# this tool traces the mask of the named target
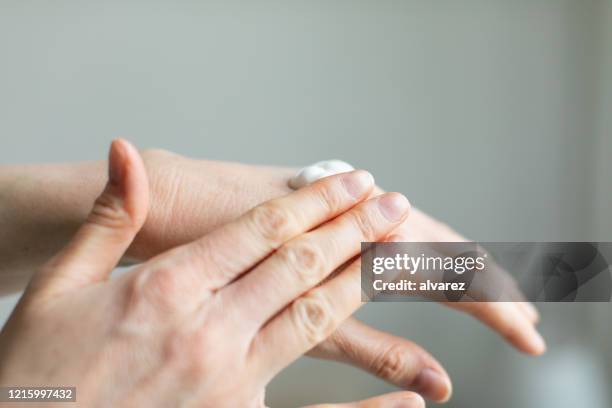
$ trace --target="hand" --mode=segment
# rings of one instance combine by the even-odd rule
[[[221,224],[238,216],[263,201],[289,193],[286,181],[295,173],[294,169],[196,160],[162,150],[149,150],[144,154],[148,172],[151,176],[154,201],[151,216],[132,248],[134,258],[147,258],[168,248],[185,243]],[[529,354],[538,355],[545,351],[545,343],[535,328],[540,316],[534,306],[523,298],[521,292],[516,287],[514,303],[492,303],[479,302],[471,303],[445,303],[449,307],[469,313],[499,333],[518,349]],[[439,242],[468,241],[464,237],[445,224],[414,207],[410,215],[397,230],[398,239],[415,242]],[[206,214],[199,217],[193,217],[203,206],[207,208]],[[371,196],[381,195],[384,191],[376,187]]]
[[[113,280],[107,278],[145,221],[148,207],[147,175],[136,150],[120,140],[111,147],[109,183],[73,240],[35,275],[0,336],[0,384],[46,385],[59,384],[77,387],[78,402],[84,406],[166,406],[180,404],[188,406],[262,407],[266,384],[283,368],[331,334],[360,304],[359,259],[331,279],[327,279],[334,270],[359,254],[359,242],[382,240],[407,217],[408,203],[400,194],[387,194],[366,201],[373,180],[363,171],[331,177],[299,191],[260,206],[195,241],[170,250]],[[422,399],[403,392],[406,406],[422,406]],[[373,402],[398,403],[398,394]]]
[[[136,259],[148,258],[168,248],[185,243],[238,216],[263,201],[290,193],[286,182],[294,173],[295,169],[196,160],[162,150],[149,150],[144,153],[145,162],[152,181],[153,203],[150,218],[130,250]],[[310,352],[311,356],[335,360],[361,368],[399,387],[416,391],[435,401],[442,402],[450,398],[452,388],[450,378],[439,362],[422,348],[411,342],[371,328],[351,318],[342,325],[337,332]],[[519,290],[516,290],[516,303],[444,303],[449,307],[471,314],[499,333],[522,352],[537,355],[545,351],[545,344],[534,325],[540,320],[537,310],[522,298]],[[397,240],[426,242],[431,241],[449,242],[467,240],[451,228],[414,207],[410,215],[395,232]],[[371,196],[381,195],[383,191],[376,187]],[[200,208],[207,208],[202,216],[192,216],[201,212]]]
[[[123,259],[139,261],[148,259],[170,248],[184,244],[239,216],[260,203],[290,193],[286,180],[294,173],[293,169],[196,160],[160,150],[147,150],[143,156],[151,184],[152,196],[149,217]],[[78,164],[45,166],[43,173],[38,165],[15,169],[3,183],[2,177],[8,171],[0,171],[0,196],[4,184],[9,186],[6,197],[17,197],[3,217],[2,201],[0,204],[0,219],[19,222],[3,222],[7,228],[0,232],[0,258],[4,260],[0,265],[0,290],[19,287],[34,265],[40,264],[50,252],[60,248],[74,232],[74,228],[85,219],[88,210],[84,208],[102,188],[103,163]],[[451,387],[449,377],[433,357],[409,342],[349,320],[335,334],[312,351],[311,355],[348,362],[403,388],[415,390],[437,402],[450,398]],[[538,319],[537,311],[527,303],[453,303],[448,306],[470,313],[500,333],[519,349],[532,354],[540,354],[545,348],[534,326]],[[414,208],[411,215],[402,225],[399,232],[408,241],[461,241],[465,239],[448,227]],[[45,203],[35,215],[22,213],[19,209],[33,208],[20,203]],[[19,186],[18,194],[7,194]],[[373,194],[381,194],[382,190],[376,189]]]
[[[445,302],[446,306],[468,313],[481,321],[496,331],[517,348],[526,353],[534,355],[540,355],[547,349],[544,340],[535,328],[535,324],[539,323],[539,314],[534,306],[526,300],[513,279],[509,275],[504,277],[507,284],[507,291],[513,298],[513,302]],[[464,242],[469,241],[449,227],[415,208],[413,208],[411,215],[397,230],[398,239],[407,242]]]

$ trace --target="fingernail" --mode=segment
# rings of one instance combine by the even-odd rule
[[[430,368],[424,368],[415,379],[412,385],[417,392],[427,396],[433,400],[439,402],[444,402],[449,400],[452,392],[452,386],[449,379],[445,376]]]
[[[409,208],[409,203],[407,199],[402,195],[398,193],[391,193],[381,196],[378,200],[378,205],[381,212],[388,221],[392,222],[396,222],[402,219],[405,214]]]
[[[116,185],[120,185],[123,179],[124,173],[124,160],[122,160],[123,151],[120,145],[121,142],[117,140],[114,140],[111,145],[109,155],[109,180],[110,184]]]
[[[345,188],[350,195],[355,198],[359,198],[366,194],[371,188],[374,184],[374,180],[372,175],[368,172],[363,170],[355,171],[346,174],[342,179],[343,184]]]

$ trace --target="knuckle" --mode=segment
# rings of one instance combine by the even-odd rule
[[[341,194],[338,192],[344,190],[342,189],[335,188],[328,183],[322,183],[316,191],[316,195],[319,199],[323,207],[327,213],[332,214],[337,212],[342,208],[343,200]]]
[[[155,270],[145,282],[143,290],[145,295],[149,296],[158,303],[161,301],[165,301],[179,295],[177,292],[176,277],[176,272],[170,268],[166,267],[161,267]]]
[[[201,299],[202,294],[197,285],[193,283],[190,271],[175,264],[163,262],[154,266],[146,267],[138,267],[129,274],[124,275],[125,281],[120,294],[120,306],[117,311],[120,331],[127,333],[138,332],[148,332],[158,330],[157,326],[160,322],[165,323],[192,309],[194,303]]]
[[[399,382],[402,378],[407,367],[411,368],[413,372],[418,372],[415,368],[415,363],[399,344],[393,344],[386,349],[380,356],[373,360],[372,367],[373,372],[378,376],[386,380],[393,382]]]
[[[360,351],[356,349],[356,344],[349,336],[348,338],[341,325],[331,334],[314,348],[308,352],[308,355],[312,357],[327,359],[335,359],[342,358],[351,361],[356,361],[356,360]]]
[[[292,218],[290,213],[274,202],[269,202],[253,209],[251,215],[251,220],[258,234],[268,241],[275,243],[282,242],[289,234],[293,226]]]
[[[175,270],[167,266],[162,266],[148,271],[144,271],[136,275],[129,288],[129,293],[130,303],[138,309],[142,307],[166,314],[175,310],[179,304],[179,299],[183,298],[182,294],[177,281],[177,274]]]
[[[334,321],[329,303],[323,296],[310,294],[297,300],[294,304],[292,308],[294,323],[299,333],[303,335],[308,344],[313,346],[323,341],[333,332],[334,325]]]
[[[149,332],[153,324],[157,319],[155,314],[152,313],[150,305],[145,304],[142,294],[142,289],[145,278],[145,272],[141,272],[136,274],[128,279],[122,297],[122,303],[118,313],[118,321],[117,332],[123,335],[127,335],[131,336],[135,333],[139,335],[144,332]]]
[[[310,286],[318,282],[323,272],[325,263],[324,258],[320,250],[319,246],[307,241],[303,241],[287,245],[281,252],[284,263],[289,266],[290,270],[294,271],[298,278],[303,283]]]
[[[372,220],[368,213],[363,209],[359,209],[351,212],[351,221],[356,229],[358,230],[362,237],[364,241],[373,241],[376,237],[376,230],[372,224]]]
[[[105,227],[114,228],[120,228],[128,226],[132,224],[132,221],[130,215],[123,205],[123,200],[114,194],[108,189],[96,199],[92,210],[89,216],[89,222]]]

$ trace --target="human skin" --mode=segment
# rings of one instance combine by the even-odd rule
[[[329,177],[292,194],[266,202],[195,240],[162,253],[113,280],[108,277],[146,221],[150,198],[146,172],[137,150],[124,141],[115,141],[110,149],[109,182],[71,241],[36,272],[0,335],[0,385],[46,386],[59,384],[76,387],[78,405],[86,407],[126,406],[243,407],[263,408],[266,385],[279,371],[333,333],[339,325],[360,306],[360,280],[359,241],[387,240],[391,232],[407,217],[410,207],[406,198],[395,192],[369,199],[374,180],[367,172],[359,171]],[[403,391],[341,407],[424,407],[421,396]],[[341,272],[330,276],[341,265],[347,265]]]
[[[136,262],[148,259],[165,250],[191,241],[244,213],[263,201],[288,194],[287,180],[294,173],[294,169],[197,160],[160,150],[149,150],[142,153],[150,181],[151,199],[149,216],[123,260]],[[5,227],[0,232],[0,290],[20,290],[32,271],[68,241],[86,217],[89,205],[104,186],[105,162],[90,162],[74,164],[0,166],[0,219]],[[381,332],[349,318],[331,337],[311,351],[310,355],[349,363],[364,369],[400,387],[415,390],[438,402],[448,399],[451,389],[448,375],[437,361],[420,347],[406,340]],[[544,352],[544,344],[534,327],[538,314],[525,303],[453,303],[447,305],[473,315],[501,334],[519,349],[531,354]],[[413,208],[411,215],[394,231],[406,241],[461,241],[466,240],[444,224]],[[375,189],[371,195],[381,194],[381,189]]]

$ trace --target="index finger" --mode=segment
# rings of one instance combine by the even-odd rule
[[[214,290],[223,287],[254,266],[287,241],[309,230],[342,213],[367,198],[374,185],[373,177],[366,171],[359,170],[324,178],[308,186],[282,197],[271,200],[256,207],[237,219],[215,230],[198,240],[184,246],[190,264],[196,267],[201,272],[208,290]]]

